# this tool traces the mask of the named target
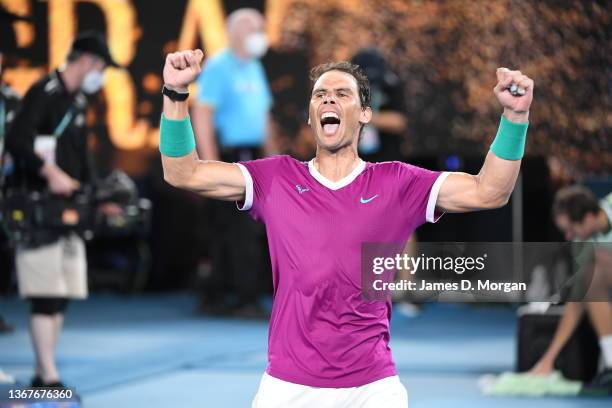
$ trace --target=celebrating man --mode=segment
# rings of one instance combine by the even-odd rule
[[[177,52],[167,56],[163,74],[165,83],[160,142],[165,178],[172,185],[193,191],[210,198],[239,202],[239,208],[266,224],[273,270],[274,300],[269,333],[268,365],[253,403],[253,407],[407,407],[407,394],[398,377],[388,344],[391,303],[362,301],[360,282],[360,250],[362,242],[400,242],[407,239],[415,228],[427,221],[435,222],[443,212],[465,212],[504,206],[513,190],[524,149],[529,111],[533,93],[533,81],[519,71],[498,68],[494,92],[504,109],[498,133],[479,175],[430,171],[399,162],[367,163],[358,157],[357,145],[361,130],[372,118],[368,80],[358,66],[345,62],[324,64],[312,69],[313,86],[309,109],[309,120],[317,145],[316,157],[307,163],[285,156],[235,163],[198,160],[186,102],[187,87],[198,75],[203,54],[196,50]]]

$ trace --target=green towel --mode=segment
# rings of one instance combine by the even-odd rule
[[[541,376],[524,373],[517,373],[507,372],[495,377],[485,377],[481,379],[480,384],[482,392],[487,395],[502,396],[529,396],[533,397],[548,396],[576,396],[579,392],[582,385],[580,381],[573,381],[565,379],[559,371],[555,371],[550,376]]]

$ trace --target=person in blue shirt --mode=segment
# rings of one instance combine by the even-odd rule
[[[261,149],[266,143],[269,125],[269,113],[272,103],[272,98],[263,67],[259,59],[267,50],[267,42],[264,32],[264,20],[260,13],[253,9],[239,9],[228,16],[227,25],[229,46],[207,60],[198,81],[198,92],[196,105],[193,113],[195,124],[197,151],[201,160],[219,160],[224,152],[234,150]]]
[[[264,31],[264,17],[255,9],[243,8],[235,11],[228,16],[227,23],[229,46],[207,60],[197,81],[198,95],[192,114],[198,155],[201,160],[220,160],[230,162],[257,159],[270,152],[270,109],[272,105],[272,98],[263,66],[259,60],[267,52],[267,41]],[[203,311],[215,314],[229,314],[258,317],[264,315],[257,302],[257,297],[261,289],[258,285],[264,272],[267,255],[263,228],[243,213],[236,217],[234,205],[222,202],[210,202],[212,236],[210,252],[213,273],[205,286],[203,297]]]

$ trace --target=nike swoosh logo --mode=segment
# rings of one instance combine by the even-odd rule
[[[368,203],[373,200],[377,197],[378,197],[378,194],[375,195],[367,199],[365,199],[362,197],[361,196],[360,201],[363,205],[364,204]]]

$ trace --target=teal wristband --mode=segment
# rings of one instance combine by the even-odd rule
[[[523,157],[524,153],[526,137],[528,127],[528,123],[517,123],[509,121],[502,115],[497,134],[491,146],[490,150],[497,156],[503,159],[510,160],[519,160]]]
[[[180,157],[185,156],[192,152],[195,148],[195,139],[191,124],[189,114],[185,119],[177,120],[168,119],[162,114],[160,125],[160,137],[159,150],[163,155],[171,157]]]

